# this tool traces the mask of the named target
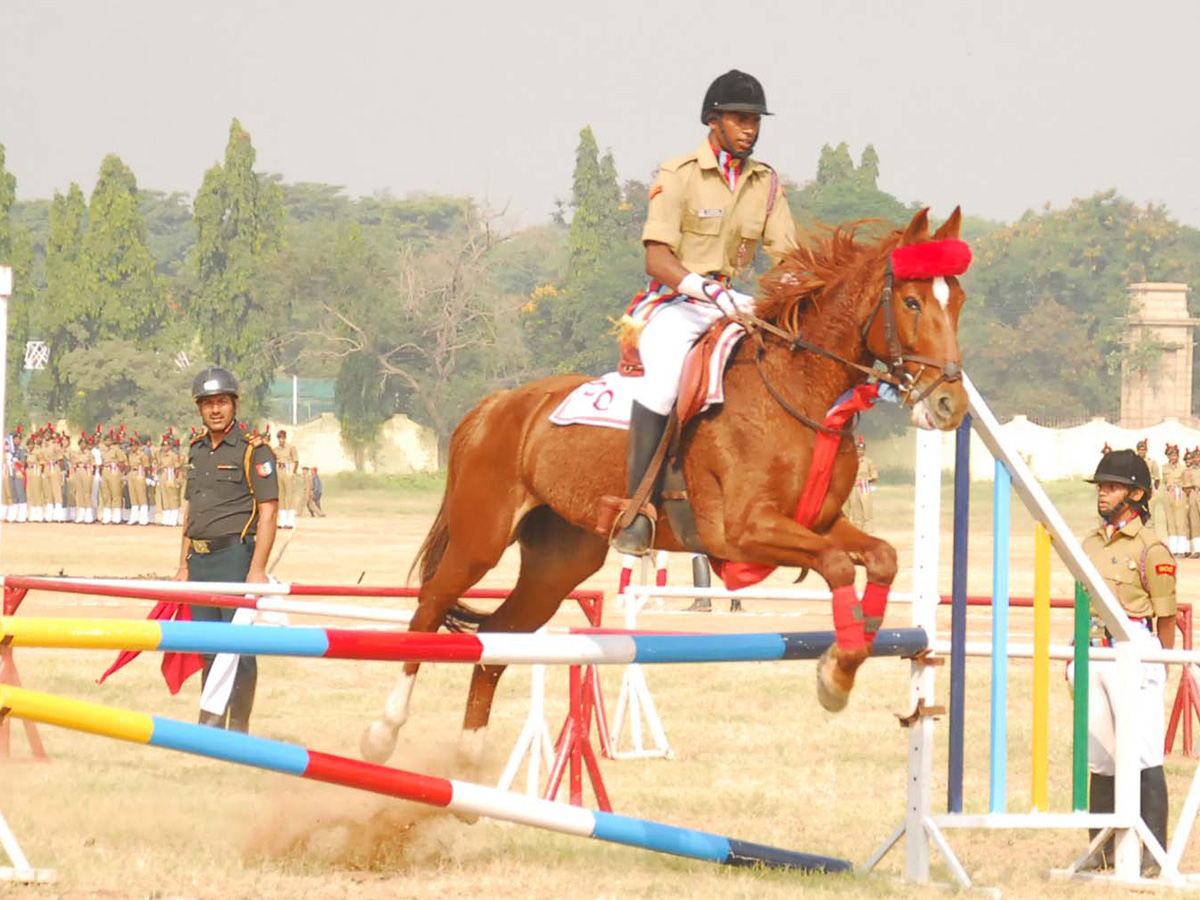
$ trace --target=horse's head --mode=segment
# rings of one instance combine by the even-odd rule
[[[885,363],[902,384],[905,402],[911,406],[911,421],[921,428],[951,430],[958,426],[968,409],[968,399],[962,380],[961,358],[957,338],[959,315],[966,296],[957,278],[970,264],[970,249],[958,239],[962,214],[957,207],[948,220],[930,236],[927,209],[920,210],[913,218],[888,256],[883,294],[861,331],[869,353]]]

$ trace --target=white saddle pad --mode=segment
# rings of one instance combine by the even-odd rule
[[[628,430],[632,403],[639,379],[624,377],[614,372],[581,385],[565,398],[549,417],[556,426],[580,424]],[[723,373],[732,351],[745,333],[741,326],[730,322],[721,333],[716,349],[710,359],[703,410],[724,402]]]

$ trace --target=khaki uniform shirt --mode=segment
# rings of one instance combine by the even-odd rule
[[[1171,616],[1176,614],[1176,566],[1175,559],[1153,530],[1136,518],[1126,524],[1109,539],[1103,524],[1085,537],[1082,548],[1109,586],[1129,617]]]
[[[876,466],[870,458],[864,455],[859,461],[856,477],[856,488],[863,494],[869,493],[870,489],[870,483],[878,480],[878,472]]]
[[[215,449],[208,435],[201,435],[191,442],[188,454],[189,473],[185,497],[188,502],[187,537],[200,540],[209,540],[232,535],[246,536],[257,522],[258,503],[278,500],[278,490],[275,459],[271,447],[259,438],[251,438],[236,426],[221,439]]]
[[[1148,466],[1150,472],[1152,484],[1156,490],[1161,481],[1161,472],[1160,467],[1157,461],[1148,457],[1142,457]]]
[[[1194,464],[1186,467],[1184,475],[1184,487],[1186,492],[1191,494],[1193,489],[1200,486],[1200,467]]]
[[[735,191],[730,191],[707,137],[695,152],[666,162],[660,169],[652,186],[642,241],[666,244],[687,270],[703,275],[719,274],[733,279],[752,263],[759,241],[774,260],[796,246],[796,229],[782,186],[772,176],[772,168],[751,158],[743,162]],[[771,186],[775,180],[775,194],[772,206]]]
[[[1169,499],[1176,502],[1182,502],[1182,491],[1186,469],[1182,463],[1168,464],[1162,468],[1162,483],[1164,492]]]
[[[277,446],[274,452],[280,466],[280,471],[286,474],[297,474],[299,470],[299,463],[298,450],[294,444],[289,443],[285,446]]]

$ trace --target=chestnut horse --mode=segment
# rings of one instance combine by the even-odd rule
[[[755,339],[743,338],[725,374],[725,404],[694,419],[683,432],[684,469],[700,537],[711,555],[717,559],[814,569],[833,590],[854,595],[855,566],[864,566],[869,585],[881,588],[883,603],[898,567],[894,547],[853,527],[840,513],[855,479],[857,461],[852,439],[841,438],[828,491],[810,529],[792,519],[812,461],[816,431],[784,408],[777,396],[807,418],[820,421],[837,398],[868,379],[867,368],[882,362],[903,391],[914,425],[953,430],[967,411],[967,397],[961,381],[957,326],[964,295],[956,277],[892,279],[891,253],[899,247],[958,238],[960,213],[958,209],[931,237],[925,209],[906,226],[871,244],[857,239],[857,224],[823,231],[808,245],[791,252],[763,279],[755,313],[775,330],[761,333],[762,354]],[[624,495],[626,433],[610,428],[552,425],[549,414],[588,377],[568,374],[486,396],[459,424],[451,439],[445,493],[440,510],[414,564],[422,583],[411,631],[436,632],[461,596],[498,563],[507,546],[520,543],[520,575],[508,599],[483,619],[479,630],[532,632],[549,621],[567,594],[603,566],[609,543],[592,530],[602,495]],[[493,697],[503,666],[477,666],[473,671],[458,761],[470,772],[478,768]],[[406,715],[419,664],[407,663],[378,720],[362,734],[363,758],[382,763],[391,755]],[[835,646],[819,668],[819,696],[828,709],[842,708],[867,650]],[[657,524],[656,547],[683,550],[663,515]],[[797,335],[831,355],[798,348],[778,333]]]

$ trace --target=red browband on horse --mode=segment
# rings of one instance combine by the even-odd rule
[[[967,270],[972,260],[971,249],[965,241],[948,239],[898,247],[890,254],[894,278],[900,279],[924,279],[961,275]]]

